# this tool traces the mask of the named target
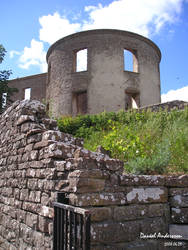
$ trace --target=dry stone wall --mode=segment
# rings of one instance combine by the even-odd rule
[[[149,110],[153,111],[166,110],[170,111],[176,109],[181,110],[187,107],[188,107],[188,102],[177,100],[168,102],[162,103],[160,103],[152,105],[150,105],[143,107],[139,108],[139,110]]]
[[[58,192],[64,192],[70,204],[89,209],[91,213],[91,249],[135,249],[166,249],[168,245],[174,249],[187,249],[188,231],[188,176],[136,176],[123,173],[123,163],[101,153],[90,152],[82,147],[83,142],[57,130],[56,122],[47,118],[45,114],[45,106],[37,101],[16,101],[1,117],[0,129],[0,249],[9,249],[14,250],[21,249],[30,249],[34,250],[43,249],[52,249],[53,215],[53,202],[56,198]],[[180,235],[178,240],[169,237]]]

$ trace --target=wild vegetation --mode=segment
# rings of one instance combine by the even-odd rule
[[[130,112],[119,111],[118,113],[112,112],[107,113],[105,112],[95,115],[80,115],[76,117],[62,117],[57,120],[60,131],[72,134],[77,137],[84,137],[84,147],[95,152],[97,146],[101,145],[105,149],[109,151],[112,157],[120,159],[124,161],[125,171],[129,173],[140,174],[170,174],[175,173],[177,174],[188,173],[188,109],[182,110],[184,111],[174,110],[170,112],[164,111],[155,112],[147,111],[140,112],[136,111],[128,111]]]

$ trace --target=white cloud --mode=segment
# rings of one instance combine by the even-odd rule
[[[40,34],[40,40],[48,43],[51,44],[55,42],[59,39],[63,37],[76,32],[80,30],[81,28],[81,24],[77,23],[70,23],[70,21],[65,17],[61,17],[57,12],[52,15],[44,16],[43,16],[40,18],[39,19],[40,24],[42,28],[41,28],[39,32]]]
[[[45,72],[47,69],[46,56],[46,52],[44,51],[44,47],[42,42],[37,41],[34,39],[32,39],[31,44],[31,48],[25,47],[23,52],[19,59],[20,65],[19,63],[19,67],[24,68],[22,69],[27,69],[31,66],[33,65],[36,66],[36,65],[40,67],[41,72]]]
[[[100,4],[96,7],[89,6],[85,8],[89,15],[89,21],[84,22],[83,29],[104,28],[112,28],[126,30],[138,33],[145,36],[149,36],[153,33],[159,32],[160,30],[165,24],[174,22],[181,11],[181,7],[183,0],[141,0],[121,0],[117,1],[113,1],[110,5],[104,7]]]
[[[9,55],[11,59],[16,55],[20,55],[21,53],[18,51],[13,50],[9,52]]]
[[[161,100],[162,102],[166,102],[175,100],[179,100],[186,101],[188,102],[188,86],[185,86],[185,87],[175,90],[171,90],[166,93],[167,94],[162,94],[161,96]]]
[[[87,19],[75,22],[70,20],[65,16],[62,16],[57,12],[52,15],[43,16],[38,19],[41,26],[39,33],[40,42],[33,39],[30,48],[25,47],[20,59],[21,63],[19,66],[26,69],[33,65],[38,65],[43,72],[46,69],[45,58],[45,53],[43,43],[46,42],[51,44],[63,37],[76,32],[91,29],[106,28],[126,30],[138,33],[147,37],[159,32],[167,24],[176,22],[181,12],[183,0],[116,0],[107,5],[100,4],[93,6],[86,6],[83,11],[88,15]],[[15,53],[11,53],[12,57]],[[76,18],[77,13],[75,15]]]

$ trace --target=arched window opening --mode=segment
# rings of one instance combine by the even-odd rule
[[[138,70],[138,63],[136,55],[136,52],[133,52],[129,50],[125,49],[124,50],[124,70],[127,71],[136,72],[137,74]]]
[[[77,72],[87,71],[87,49],[82,49],[80,50],[75,53],[74,62],[74,71]]]

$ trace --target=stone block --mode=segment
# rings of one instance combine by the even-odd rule
[[[121,221],[134,220],[144,218],[146,216],[147,216],[148,209],[146,205],[131,205],[129,206],[123,206],[115,207],[114,210],[114,219],[117,221]]]
[[[40,203],[41,199],[41,191],[30,191],[28,200],[32,202],[39,203]]]
[[[170,224],[169,227],[169,233],[172,237],[173,235],[175,239],[184,240],[188,240],[188,225],[182,225]]]
[[[41,206],[39,213],[38,211],[39,215],[40,215],[44,217],[53,218],[54,214],[54,209],[50,207],[46,206]]]
[[[112,211],[110,207],[97,207],[93,208],[89,209],[89,210],[91,214],[91,221],[95,221],[96,222],[108,220],[112,219]]]
[[[110,243],[121,242],[128,242],[139,238],[139,223],[135,222],[129,222],[115,223],[111,223],[103,222],[105,223],[96,224],[92,224],[91,227],[91,242],[99,242],[101,243],[110,245]]]
[[[142,204],[147,203],[160,203],[167,202],[168,200],[168,192],[166,188],[162,187],[140,187],[136,188],[132,187],[127,187],[126,192],[127,203],[138,203]]]
[[[188,225],[188,208],[171,208],[171,218],[173,223],[180,223],[185,224],[187,223]]]
[[[38,190],[38,179],[36,178],[31,178],[33,179],[28,179],[27,185],[28,189],[32,190],[36,190],[34,191]]]
[[[34,149],[40,149],[48,146],[52,144],[53,142],[54,144],[54,141],[48,140],[43,140],[34,144]]]
[[[48,130],[44,132],[42,136],[42,140],[45,141],[51,140],[52,141],[62,141],[63,137],[62,132],[58,131],[50,130]]]
[[[46,153],[48,156],[48,157],[57,159],[59,158],[63,160],[63,159],[72,158],[73,156],[73,154],[77,147],[73,145],[68,145],[65,143],[61,142],[57,142],[52,144],[46,148]]]
[[[26,220],[26,211],[18,209],[16,213],[18,215],[16,216],[18,221],[20,222],[24,222],[25,224]]]
[[[188,207],[188,195],[178,195],[180,194],[170,197],[170,205],[173,207]]]
[[[45,179],[43,180],[38,180],[41,182],[38,182],[38,186],[40,190],[42,187],[44,191],[49,191],[54,190],[56,183],[56,181],[47,179],[48,180]],[[41,184],[42,186],[43,187],[40,186]]]
[[[41,204],[44,205],[49,205],[49,202],[50,198],[48,194],[43,192],[41,198]]]
[[[71,205],[80,206],[82,207],[87,206],[97,206],[114,205],[121,205],[126,204],[126,198],[124,194],[122,193],[100,193],[102,194],[95,193],[92,193],[88,194],[70,194],[69,197],[69,201]]]
[[[185,188],[169,188],[169,195],[171,196],[180,195],[184,196],[188,196],[188,188],[183,187]]]
[[[44,245],[44,234],[40,233],[42,232],[33,231],[32,234],[31,240],[32,238],[32,244],[34,245],[36,249],[39,249],[43,250],[42,249]]]
[[[124,163],[121,161],[117,159],[108,159],[106,160],[105,161],[105,165],[106,169],[113,171],[118,171],[123,172],[124,170]]]
[[[93,169],[89,170],[76,170],[70,173],[69,172],[68,178],[83,178],[100,179],[109,179],[109,175],[107,171],[102,171],[98,169]]]
[[[167,220],[169,220],[170,214],[170,208],[168,204],[164,204],[165,203],[161,204],[152,204],[148,206],[148,214],[147,212],[148,217],[160,217],[164,216]]]
[[[105,184],[105,180],[99,179],[81,178],[70,178],[69,181],[69,190],[76,193],[81,193],[96,192],[100,192],[104,190]]]
[[[32,134],[27,136],[27,144],[40,142],[42,139],[42,134],[40,133],[36,134]]]
[[[39,216],[38,229],[38,230],[42,232],[47,233],[49,232],[49,220],[45,217]]]
[[[167,176],[166,178],[165,185],[169,187],[188,187],[188,175],[182,175],[180,176]]]
[[[24,209],[24,210],[32,212],[37,214],[40,210],[41,209],[41,205],[36,203],[28,202],[23,202],[22,209]]]
[[[57,170],[54,168],[48,168],[46,169],[37,169],[36,173],[36,177],[40,179],[44,178],[45,179],[49,180],[54,179],[56,179],[57,175]]]
[[[27,145],[26,144],[25,151],[25,152],[30,151],[28,152],[32,151],[34,144],[32,143]]]
[[[32,150],[29,155],[29,160],[34,161],[38,160],[38,151],[36,150]]]
[[[28,169],[27,169],[26,173],[26,177],[32,177],[32,178],[36,177],[36,170],[31,168],[30,168]]]
[[[131,186],[163,186],[165,182],[165,177],[160,175],[129,175],[125,174],[125,175],[120,176],[120,185]]]
[[[37,229],[38,221],[38,215],[28,212],[26,214],[26,225],[32,228],[33,229]]]
[[[66,161],[62,161],[61,160],[57,161],[54,161],[54,165],[57,171],[64,171],[65,169]]]
[[[24,200],[27,201],[29,196],[29,190],[27,189],[21,189],[20,192],[20,200]]]
[[[164,218],[147,218],[143,220],[139,221],[141,222],[136,222],[140,224],[140,233],[142,233],[146,235],[155,234],[156,232],[156,234],[160,232],[161,234],[165,234],[168,233],[168,226]]]

